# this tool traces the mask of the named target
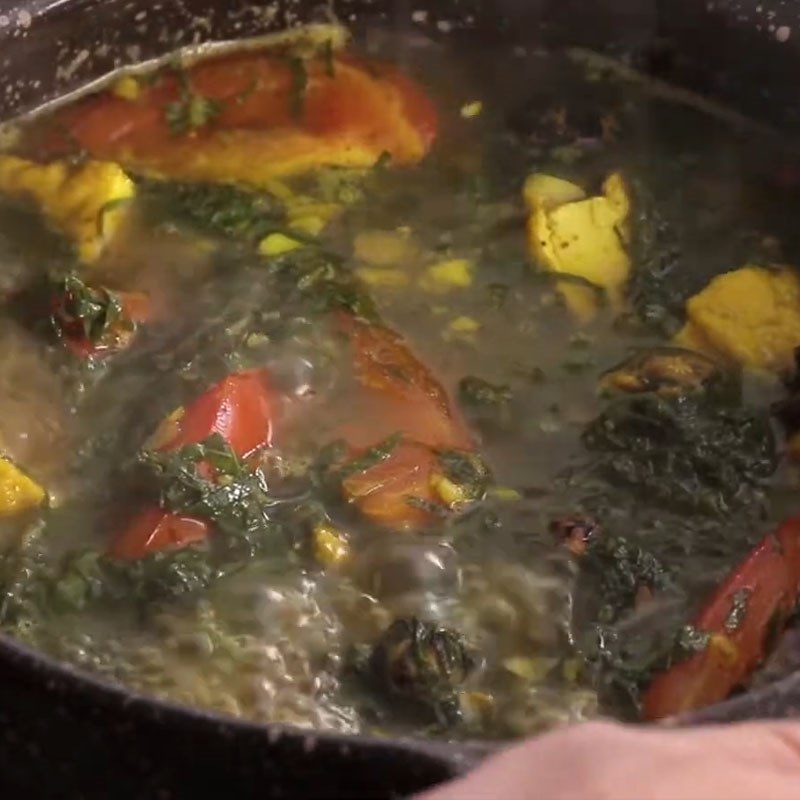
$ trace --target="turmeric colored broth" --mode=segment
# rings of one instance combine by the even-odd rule
[[[794,512],[792,350],[800,344],[800,313],[791,305],[798,243],[792,220],[798,165],[788,144],[744,120],[619,74],[606,62],[560,53],[502,53],[373,34],[364,41],[396,55],[403,68],[373,58],[368,45],[339,50],[340,33],[116,75],[90,93],[11,124],[20,132],[0,163],[0,457],[0,575],[0,625],[8,635],[135,690],[254,720],[338,730],[502,739],[601,714],[637,719],[649,682],[677,661],[688,673],[646,706],[671,712],[715,701],[704,688],[718,637],[743,648],[725,695],[745,685],[770,648],[748,617],[748,597],[761,590],[780,628],[793,609],[799,576],[758,573],[738,594],[722,629],[702,629],[720,615],[695,616],[719,582],[777,522]],[[755,290],[775,302],[768,314],[747,306]],[[747,320],[731,340],[729,319]],[[738,356],[746,336],[752,358]]]

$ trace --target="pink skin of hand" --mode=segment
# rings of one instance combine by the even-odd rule
[[[419,796],[416,800],[605,800],[797,800],[800,796],[800,722],[762,722],[688,729],[648,728],[605,723],[591,723],[563,729],[516,746],[490,759],[469,776]]]

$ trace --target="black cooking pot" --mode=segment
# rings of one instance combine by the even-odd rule
[[[800,102],[796,90],[800,35],[800,7],[780,0],[507,0],[335,0],[321,8],[312,0],[288,0],[260,5],[233,0],[0,0],[0,121],[97,78],[113,68],[163,54],[180,46],[212,39],[240,38],[335,16],[358,28],[377,24],[464,40],[508,44],[578,44],[627,58],[634,66],[718,99],[785,132],[800,129]],[[310,734],[271,726],[259,726],[157,702],[87,676],[0,637],[0,795],[4,797],[113,798],[229,797],[386,797],[407,795],[460,773],[487,752],[488,747]],[[704,711],[688,721],[700,722],[789,715],[800,709],[800,677]]]

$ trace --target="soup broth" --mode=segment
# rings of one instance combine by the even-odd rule
[[[110,77],[101,86],[7,125],[0,175],[0,619],[3,632],[53,656],[144,693],[245,718],[339,731],[496,738],[522,736],[564,721],[595,717],[654,718],[713,703],[753,681],[773,680],[791,662],[789,624],[800,583],[800,533],[788,518],[797,506],[793,351],[800,343],[800,290],[795,215],[798,161],[789,143],[751,121],[645,80],[588,53],[479,50],[373,32],[353,44],[335,27],[282,42],[182,57]],[[752,676],[768,657],[784,665]]]

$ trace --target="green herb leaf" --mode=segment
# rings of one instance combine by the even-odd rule
[[[53,292],[57,302],[50,320],[58,336],[72,336],[81,335],[94,344],[100,343],[109,331],[122,323],[132,325],[125,317],[119,300],[115,293],[102,288],[94,288],[87,285],[75,273],[71,273],[55,283]]]
[[[614,483],[630,486],[659,504],[711,514],[721,514],[754,502],[763,490],[763,484],[773,473],[778,463],[774,435],[767,415],[731,404],[722,403],[717,397],[699,395],[663,397],[656,393],[617,397],[605,412],[588,426],[583,435],[583,443],[596,457],[593,469]]]
[[[195,132],[209,125],[219,116],[223,109],[222,101],[207,97],[193,90],[190,85],[188,77],[183,70],[179,69],[177,74],[180,85],[180,95],[178,99],[166,105],[165,110],[165,118],[172,134],[177,136]]]
[[[353,475],[366,472],[389,458],[403,438],[403,433],[395,433],[373,447],[369,449],[363,454],[341,467],[338,473],[339,478],[343,480]]]
[[[459,384],[459,398],[463,404],[474,407],[499,407],[508,404],[511,400],[513,395],[510,387],[506,385],[498,385],[474,376],[467,376]]]
[[[597,615],[603,623],[613,622],[624,612],[633,608],[639,590],[644,588],[655,592],[665,590],[672,586],[672,577],[664,565],[649,552],[631,543],[623,537],[599,536],[591,540],[583,562],[584,569],[597,575],[600,584],[598,594],[602,599],[602,606]]]
[[[160,504],[174,513],[200,517],[214,523],[229,549],[238,556],[248,557],[272,545],[281,528],[272,518],[272,513],[279,502],[271,497],[262,473],[239,460],[228,444],[217,434],[202,443],[185,447],[176,452],[147,452],[142,455],[142,462],[154,477],[160,489]],[[208,466],[214,469],[214,477],[208,478]]]
[[[161,182],[149,182],[143,186],[143,195],[151,204],[157,218],[170,218],[187,224],[200,231],[213,235],[228,237],[254,245],[269,234],[284,229],[286,216],[283,207],[269,195],[252,192],[225,185],[201,183]]]
[[[477,502],[483,499],[493,476],[488,466],[477,453],[457,450],[442,450],[437,452],[438,461],[446,478],[461,489],[465,497],[465,502]]]
[[[322,55],[325,65],[326,75],[331,79],[335,78],[335,57],[333,43],[331,40],[327,40],[324,45],[322,51]]]
[[[388,696],[412,702],[423,712],[433,713],[438,722],[448,726],[459,720],[458,692],[481,662],[477,652],[459,632],[413,618],[396,620],[370,649],[364,649],[360,657],[353,662],[354,669],[378,691]]]
[[[291,72],[290,105],[292,114],[296,119],[300,119],[304,116],[306,96],[308,85],[308,73],[304,59],[298,56],[288,56],[288,62]]]

